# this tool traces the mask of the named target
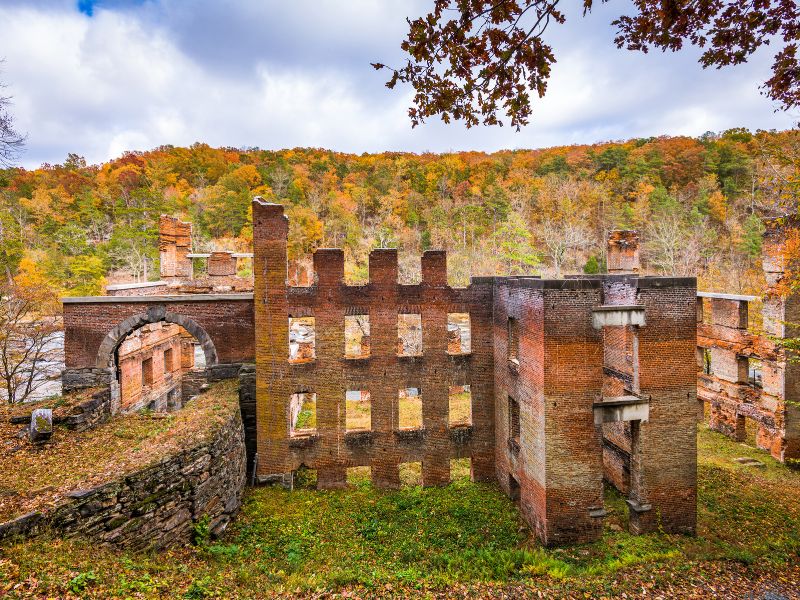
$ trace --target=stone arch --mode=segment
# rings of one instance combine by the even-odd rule
[[[182,327],[197,339],[205,355],[206,367],[217,364],[217,354],[215,346],[210,336],[197,322],[190,318],[167,310],[164,305],[156,305],[148,308],[146,312],[129,317],[120,323],[109,332],[103,340],[99,348],[96,361],[96,367],[103,369],[113,365],[115,351],[127,335],[146,324],[160,322],[174,323]]]

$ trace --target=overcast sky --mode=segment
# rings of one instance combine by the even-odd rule
[[[401,64],[399,45],[406,30],[405,17],[425,13],[433,0],[0,0],[0,56],[5,58],[0,80],[6,83],[18,129],[29,135],[22,166],[62,162],[69,151],[85,156],[89,162],[102,162],[129,150],[145,150],[164,144],[187,145],[199,140],[215,146],[279,148],[324,147],[346,152],[484,150],[542,147],[656,135],[694,135],[736,127],[785,129],[797,121],[797,115],[774,112],[775,105],[758,93],[758,85],[769,77],[770,49],[756,55],[748,64],[719,71],[701,69],[694,49],[676,54],[638,54],[614,48],[611,21],[630,5],[619,0],[601,6],[584,19],[577,1],[566,4],[567,24],[552,26],[547,35],[557,57],[547,97],[535,103],[532,124],[517,133],[508,127],[467,129],[435,120],[413,130],[407,116],[411,90],[385,89],[386,73],[372,70],[370,61]]]

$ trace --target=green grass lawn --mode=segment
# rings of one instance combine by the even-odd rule
[[[609,515],[603,537],[595,543],[565,548],[542,549],[521,522],[515,505],[493,485],[472,483],[460,462],[451,486],[427,489],[410,486],[392,493],[372,488],[362,470],[349,473],[350,488],[340,491],[257,489],[248,492],[242,514],[223,540],[205,540],[200,527],[198,545],[155,554],[133,554],[98,548],[81,541],[42,538],[0,548],[0,596],[17,597],[222,597],[260,598],[283,594],[312,595],[318,592],[347,590],[351,597],[405,595],[496,597],[546,596],[595,597],[645,596],[682,597],[744,597],[750,592],[772,591],[777,599],[797,597],[800,578],[800,474],[774,461],[766,453],[735,443],[702,427],[699,433],[699,529],[697,537],[663,535],[630,536],[626,531],[627,515],[623,498],[610,489],[605,495]],[[749,455],[766,463],[763,468],[741,466],[731,459]],[[414,468],[409,465],[403,481],[414,481]]]

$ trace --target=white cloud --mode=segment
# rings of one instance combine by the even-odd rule
[[[733,127],[790,128],[792,116],[773,113],[773,106],[758,94],[758,83],[769,76],[770,53],[761,53],[746,65],[721,71],[703,71],[696,62],[697,52],[642,55],[613,48],[612,8],[605,4],[584,20],[573,5],[567,24],[549,32],[558,58],[546,98],[536,101],[533,123],[519,134],[508,128],[465,128],[434,121],[412,130],[407,117],[410,90],[387,90],[383,85],[387,75],[372,71],[369,61],[399,62],[405,15],[420,14],[429,3],[384,3],[379,0],[267,3],[257,0],[241,3],[152,1],[111,9],[96,8],[91,19],[65,0],[36,4],[6,4],[0,8],[0,36],[6,61],[2,77],[14,98],[13,110],[19,128],[30,135],[23,165],[62,161],[68,152],[82,154],[91,162],[101,162],[132,149],[146,149],[165,144],[184,145],[199,141],[221,146],[259,146],[265,148],[318,146],[359,153],[385,150],[434,151],[534,147],[664,134],[696,134]]]

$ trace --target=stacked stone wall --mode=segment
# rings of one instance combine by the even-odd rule
[[[91,489],[73,491],[58,505],[45,511],[31,513],[0,525],[0,540],[17,536],[30,537],[46,531],[58,532],[62,536],[81,536],[106,544],[137,550],[160,548],[190,542],[195,524],[206,518],[213,534],[220,534],[239,510],[245,482],[245,453],[242,423],[238,409],[232,412],[228,420],[211,435],[209,440],[170,456],[166,456],[156,464],[122,476],[115,480]]]

